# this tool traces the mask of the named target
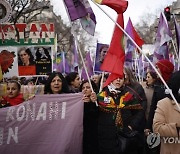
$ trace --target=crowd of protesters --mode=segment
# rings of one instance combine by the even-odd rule
[[[174,73],[174,66],[169,60],[160,60],[155,64],[159,73],[170,88],[178,103],[176,103],[167,91],[165,86],[157,74],[152,70],[146,71],[146,82],[142,83],[138,82],[133,72],[130,68],[125,67],[123,76],[116,74],[102,75],[96,74],[91,77],[90,83],[86,80],[80,79],[80,75],[76,72],[72,72],[64,76],[64,75],[58,72],[52,72],[47,77],[37,78],[29,78],[31,79],[13,77],[4,81],[7,87],[6,94],[5,96],[0,96],[0,107],[7,107],[20,104],[25,101],[22,94],[21,85],[26,85],[30,86],[39,85],[44,85],[44,94],[51,94],[74,93],[83,92],[82,102],[84,103],[84,114],[83,125],[84,129],[83,134],[83,154],[138,154],[159,153],[163,154],[168,153],[178,154],[180,150],[180,146],[175,144],[170,144],[161,142],[156,148],[150,149],[145,141],[149,134],[153,133],[158,133],[162,136],[171,137],[179,137],[178,131],[180,127],[180,112],[177,106],[180,102],[180,71]],[[31,96],[25,99],[33,99]]]

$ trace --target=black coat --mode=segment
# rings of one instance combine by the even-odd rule
[[[165,87],[161,81],[157,81],[154,85],[154,91],[153,93],[152,100],[149,113],[147,122],[146,127],[146,128],[151,130],[152,132],[153,117],[154,119],[155,109],[156,111],[158,101],[166,97],[165,92]]]
[[[118,133],[119,129],[115,124],[115,120],[116,114],[112,112],[105,112],[101,110],[100,111],[99,116],[98,126],[98,130],[99,150],[99,154],[119,154],[119,150]],[[134,129],[132,130],[136,130],[141,134],[142,138],[140,140],[142,139],[142,145],[143,143],[143,132],[145,124],[145,113],[143,109],[138,110],[126,109],[121,109],[121,113],[123,122],[123,130],[127,130],[129,129],[128,126],[130,126]],[[135,94],[126,87],[121,92],[116,98],[109,92],[108,88],[103,89],[107,92],[108,96],[111,96],[114,100],[116,104],[119,104],[120,100],[120,97],[126,93],[128,91],[130,91],[136,98],[136,94]]]
[[[98,108],[95,103],[91,102],[87,102],[85,103],[84,104],[84,110],[83,127],[84,127],[83,132],[83,154],[98,154]]]

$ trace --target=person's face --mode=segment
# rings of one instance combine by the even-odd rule
[[[7,95],[9,98],[13,98],[17,96],[18,95],[20,91],[19,92],[18,85],[15,83],[8,83],[7,86]]]
[[[79,88],[81,83],[81,81],[79,75],[77,75],[75,79],[73,79],[75,80],[71,82],[72,86],[75,88]]]
[[[99,76],[97,75],[93,75],[92,79],[97,85],[99,81]]]
[[[147,73],[146,80],[148,85],[152,85],[154,82],[155,81],[152,77],[150,73]]]
[[[55,76],[51,82],[50,86],[53,94],[57,94],[61,92],[60,91],[62,90],[62,81],[60,77],[59,76]]]
[[[109,48],[105,47],[100,51],[100,62],[103,62],[104,59],[108,49]]]
[[[22,50],[19,55],[21,60],[24,65],[28,65],[29,63],[30,56],[23,50]]]
[[[116,79],[111,83],[117,88],[117,89],[122,87],[124,82],[124,78],[118,78]]]
[[[39,48],[39,51],[41,54],[44,53],[44,49],[43,48]]]
[[[87,82],[83,84],[82,89],[83,95],[84,93],[86,97],[90,97],[92,90],[91,90],[89,82]]]

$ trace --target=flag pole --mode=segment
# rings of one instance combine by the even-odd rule
[[[123,32],[133,43],[144,56],[151,65],[152,67],[158,75],[165,86],[169,92],[171,96],[175,102],[180,112],[180,107],[177,101],[172,92],[169,88],[167,84],[161,75],[155,67],[150,60],[142,50],[131,37],[117,22],[105,11],[98,5],[93,1],[95,0],[91,0],[95,5],[109,17],[115,24],[115,25],[119,27],[119,29],[123,31]]]
[[[94,92],[91,82],[88,72],[86,67],[85,62],[83,58],[81,50],[79,45],[77,36],[75,32],[74,27],[70,19],[69,14],[67,10],[67,8],[64,2],[64,0],[63,1],[63,2],[67,15],[70,22],[70,24],[72,28],[70,29],[73,31],[71,31],[74,37],[78,50],[77,50],[79,53],[80,57],[82,61],[83,66],[85,70],[85,72],[87,76],[88,81],[90,85],[90,87],[92,91],[93,92]],[[95,103],[97,107],[98,105],[97,100]]]

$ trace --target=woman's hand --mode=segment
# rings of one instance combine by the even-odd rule
[[[145,136],[148,136],[151,132],[151,130],[149,129],[145,129],[144,132]]]
[[[96,102],[97,100],[97,96],[95,92],[92,92],[90,96],[90,98],[92,102]]]

